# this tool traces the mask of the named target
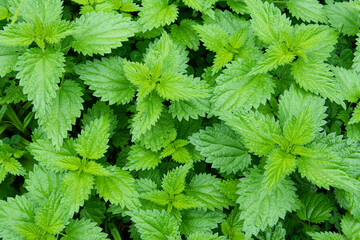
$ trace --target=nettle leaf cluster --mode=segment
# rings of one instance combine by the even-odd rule
[[[78,240],[99,239],[250,240],[311,239],[315,240],[360,239],[360,31],[360,1],[313,0],[106,0],[0,0],[0,239],[65,239]]]

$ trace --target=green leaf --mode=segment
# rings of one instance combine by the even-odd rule
[[[95,176],[108,176],[112,174],[105,168],[100,164],[94,161],[88,161],[87,164],[81,169],[86,173],[88,173]]]
[[[46,25],[52,22],[60,20],[62,16],[62,4],[63,2],[59,0],[49,0],[45,1],[41,0],[33,0],[29,1],[24,1],[21,5],[21,9],[20,14],[19,16],[27,22],[34,24],[38,21],[40,20],[40,22],[44,25]]]
[[[264,188],[268,190],[273,188],[277,186],[282,180],[296,169],[296,161],[295,156],[289,154],[278,148],[273,151],[268,157],[266,162],[265,169]]]
[[[51,108],[47,116],[47,120],[44,124],[44,128],[46,132],[48,137],[52,140],[53,145],[60,147],[63,143],[63,139],[67,137],[67,133],[72,127],[75,123],[77,118],[79,118],[83,109],[82,89],[73,81],[66,80],[63,84],[60,89],[57,90],[56,96],[52,101]]]
[[[337,3],[326,5],[324,8],[326,16],[327,16],[332,27],[336,28],[338,31],[346,35],[353,36],[351,35],[356,35],[359,31],[360,23],[359,10],[352,8],[349,4],[341,2],[335,2]]]
[[[145,199],[160,205],[168,205],[170,202],[170,198],[169,194],[164,191],[156,190],[155,191],[147,192],[143,194],[141,194],[141,198]]]
[[[122,58],[116,57],[111,57],[109,58],[102,58],[101,61],[96,59],[92,62],[88,61],[86,64],[78,65],[75,69],[76,73],[80,75],[80,79],[84,80],[91,90],[95,91],[93,95],[102,99],[102,101],[109,101],[109,104],[123,104],[128,103],[134,98],[135,91],[131,85],[130,81],[126,78],[124,68],[124,62]]]
[[[287,3],[287,7],[290,13],[298,19],[300,19],[306,22],[327,22],[327,19],[322,4],[320,4],[318,0],[289,0]]]
[[[52,23],[46,25],[45,28],[45,41],[51,44],[53,44],[58,43],[58,42],[72,33],[72,27],[73,27],[72,23],[71,23],[67,21],[61,20],[60,21],[50,22]]]
[[[144,30],[149,30],[163,26],[173,23],[176,19],[178,15],[178,9],[175,3],[169,5],[168,0],[142,0],[142,7],[139,13],[140,18],[138,19],[139,23],[143,25]]]
[[[196,32],[195,31],[193,27],[194,26],[199,25],[194,20],[186,19],[181,20],[181,21],[179,25],[173,24],[171,26],[171,35],[173,39],[178,41],[185,45],[189,48],[196,51],[198,50],[200,43],[200,38]]]
[[[184,165],[176,168],[168,172],[167,173],[163,178],[162,183],[162,187],[168,194],[173,195],[181,193],[185,188],[185,179],[188,172],[191,166],[192,165]]]
[[[330,240],[328,239],[335,240],[343,240],[345,239],[341,234],[332,232],[318,232],[310,233],[308,232],[307,234],[312,237],[313,240]]]
[[[61,232],[65,227],[65,224],[67,220],[67,214],[66,210],[67,210],[61,203],[61,197],[53,195],[37,210],[35,217],[35,221],[38,226],[44,231],[51,234],[57,234]]]
[[[181,210],[185,209],[194,208],[201,206],[201,203],[196,200],[193,198],[189,196],[182,194],[178,194],[177,196],[176,194],[172,203],[173,206],[177,209]]]
[[[209,50],[215,52],[219,52],[227,42],[229,38],[229,34],[220,26],[216,24],[208,24],[204,25],[199,25],[193,26],[193,27],[201,37],[201,41],[203,42],[205,47]]]
[[[266,73],[279,67],[280,66],[290,63],[294,60],[296,56],[294,52],[289,49],[287,45],[283,43],[278,43],[280,44],[272,45],[267,49],[265,54],[264,54],[263,58],[258,64],[250,73],[252,75],[262,73]]]
[[[237,13],[240,14],[248,13],[248,11],[246,3],[245,4],[244,0],[227,0],[228,7],[229,6],[232,10],[232,11]]]
[[[83,206],[86,199],[88,199],[94,184],[94,178],[91,174],[83,173],[79,174],[78,172],[68,172],[63,178],[61,183],[64,195],[68,197],[65,198],[66,204],[70,205],[70,212],[78,212],[80,206]]]
[[[43,168],[38,165],[34,165],[33,171],[29,172],[29,178],[25,179],[26,188],[29,192],[27,193],[30,199],[38,203],[46,202],[46,200],[50,198],[51,194],[55,194],[55,195],[59,192],[60,188],[61,180],[63,176],[62,174],[52,172]]]
[[[137,229],[140,233],[143,240],[161,240],[176,239],[180,239],[179,226],[177,220],[171,215],[164,210],[160,211],[156,210],[135,210],[131,215],[131,220],[134,222]]]
[[[231,240],[245,240],[245,235],[242,231],[243,226],[243,222],[240,218],[240,211],[238,208],[234,208],[228,216],[225,221],[222,222],[221,227],[222,233],[226,236]]]
[[[207,114],[210,110],[210,99],[208,98],[193,98],[195,99],[183,100],[175,101],[171,101],[171,105],[169,107],[169,112],[172,113],[172,116],[180,120],[184,119],[188,121],[191,117],[193,119],[197,119],[200,117],[198,116],[205,117],[206,112]]]
[[[202,83],[198,79],[188,76],[176,73],[171,72],[167,72],[161,76],[159,84],[157,84],[156,89],[159,95],[164,98],[168,100],[187,100],[197,98],[204,98],[209,96],[209,93],[206,88],[202,87]]]
[[[243,145],[241,137],[237,134],[229,127],[224,124],[214,124],[213,127],[208,127],[204,130],[192,135],[190,139],[191,143],[195,145],[196,149],[199,151],[202,156],[206,157],[205,161],[208,163],[211,163],[213,168],[219,169],[220,172],[229,174],[238,172],[243,170],[250,165],[251,161],[251,157]]]
[[[217,85],[214,90],[214,95],[212,99],[213,106],[212,108],[216,111],[232,111],[242,108],[248,110],[253,107],[258,108],[260,104],[265,104],[266,100],[269,99],[274,92],[275,83],[269,74],[258,74],[250,76],[249,73],[253,67],[257,64],[258,60],[243,60],[241,58],[227,65],[227,67],[217,79],[216,78]]]
[[[35,39],[35,34],[33,25],[28,23],[22,22],[23,23],[18,23],[13,25],[9,25],[5,27],[4,26],[4,30],[0,31],[0,44],[1,44],[9,46],[29,46]]]
[[[325,111],[326,111],[325,102],[322,98],[313,95],[295,87],[291,86],[289,90],[285,91],[281,96],[279,102],[279,117],[280,123],[283,127],[283,133],[286,139],[292,144],[305,144],[313,140],[318,132],[322,130],[322,126],[326,123],[324,120],[326,116]]]
[[[79,219],[81,220],[75,219],[77,220],[71,220],[70,224],[66,227],[65,231],[66,235],[61,238],[61,240],[84,240],[88,239],[97,240],[103,240],[108,239],[106,233],[100,232],[103,230],[94,222],[92,222],[88,219]]]
[[[137,109],[138,111],[133,119],[132,127],[131,132],[133,136],[132,135],[132,139],[133,141],[138,140],[142,133],[143,134],[153,126],[158,120],[162,111],[163,107],[163,99],[155,94],[151,94],[142,100],[137,102]]]
[[[18,51],[21,49],[14,47],[9,47],[2,45],[0,45],[0,63],[1,61],[0,68],[0,77],[4,77],[5,75],[9,73],[15,69],[16,63],[18,59]]]
[[[190,235],[189,234],[188,240],[204,240],[202,239],[211,240],[224,240],[227,239],[222,236],[218,236],[218,234],[204,233],[195,233]]]
[[[49,48],[45,50],[38,48],[30,48],[23,55],[19,57],[17,64],[16,70],[20,72],[15,76],[20,80],[19,86],[23,86],[23,92],[28,95],[28,100],[32,101],[37,118],[40,118],[40,123],[44,121],[41,120],[46,119],[46,116],[50,110],[50,103],[56,96],[57,84],[61,81],[59,79],[64,71],[64,62],[65,60],[62,52]]]
[[[298,207],[298,200],[295,191],[294,183],[288,179],[283,179],[276,187],[269,191],[264,191],[263,186],[263,181],[264,177],[258,169],[252,169],[251,171],[245,174],[245,178],[241,178],[240,181],[238,193],[239,197],[237,201],[240,205],[241,214],[240,219],[244,221],[243,230],[246,234],[247,239],[252,235],[256,235],[260,231],[264,231],[267,226],[274,226],[280,218],[284,219],[286,213],[296,210]]]
[[[353,112],[352,116],[349,122],[347,123],[350,124],[354,124],[360,122],[360,105],[358,104],[355,108]]]
[[[341,222],[341,227],[342,231],[349,239],[353,239],[358,240],[360,236],[360,222],[354,218],[351,214],[347,213],[343,216]]]
[[[306,194],[302,199],[301,197],[302,204],[300,205],[301,207],[297,212],[298,217],[302,220],[318,224],[323,222],[327,220],[331,217],[331,213],[334,207],[331,201],[327,195],[320,193],[321,194],[312,193],[310,194]]]
[[[135,181],[132,175],[128,172],[121,169],[117,167],[108,167],[112,174],[109,176],[96,176],[95,181],[97,192],[100,197],[104,198],[105,201],[109,201],[113,204],[119,204],[122,208],[126,207],[129,209],[134,209],[134,205],[133,200],[138,197],[138,193],[137,193],[135,185]]]
[[[218,209],[228,208],[229,203],[230,203],[228,199],[220,192],[220,186],[221,180],[212,175],[203,173],[204,174],[199,174],[194,176],[189,184],[188,188],[186,190],[186,194],[201,203],[203,208],[206,208],[212,211],[214,211],[215,208]]]
[[[82,157],[90,159],[99,159],[103,157],[108,147],[109,135],[108,130],[109,132],[109,120],[107,116],[105,117],[101,117],[92,121],[87,125],[83,129],[78,137],[76,144],[76,150]]]
[[[219,223],[220,223],[224,220],[225,214],[219,211],[208,211],[193,209],[189,210],[182,211],[182,215],[180,229],[181,233],[185,235],[187,237],[192,234],[199,233],[212,233],[211,229],[217,228]]]
[[[284,39],[283,33],[287,33],[291,32],[291,21],[287,18],[285,14],[281,14],[281,11],[271,3],[265,2],[260,1],[262,0],[244,0],[251,14],[252,20],[252,27],[255,32],[262,41],[268,44],[272,44],[280,42]]]
[[[342,92],[345,99],[346,100],[353,103],[356,103],[360,97],[360,83],[358,79],[360,78],[360,74],[359,74],[353,70],[349,70],[341,67],[335,67],[331,69],[339,83]]]
[[[233,114],[224,113],[220,118],[225,121],[225,123],[233,129],[241,134],[243,138],[245,146],[252,152],[257,155],[261,156],[269,154],[275,147],[276,141],[273,137],[279,136],[281,133],[279,123],[272,117],[266,116],[258,112],[251,111],[247,112],[243,111],[238,111]]]
[[[297,60],[293,65],[292,72],[291,72],[294,77],[296,81],[300,86],[306,90],[330,99],[332,101],[341,105],[344,105],[343,98],[344,98],[340,90],[339,84],[333,76],[333,75],[329,70],[329,65],[321,62],[312,62],[314,63],[306,62],[301,60]]]
[[[138,171],[139,170],[152,169],[158,166],[160,163],[162,159],[160,155],[160,153],[154,152],[136,144],[135,144],[133,145],[132,145],[130,150],[129,153],[128,161],[126,165],[126,169],[130,170],[134,170]]]
[[[128,17],[124,17],[120,14],[111,12],[110,13],[98,12],[94,11],[83,15],[79,18],[75,20],[75,26],[73,30],[73,36],[75,39],[73,46],[76,51],[85,55],[101,54],[110,53],[112,49],[122,46],[122,42],[127,41],[129,37],[132,37],[137,30],[135,23]]]
[[[81,166],[81,159],[77,157],[71,156],[66,156],[56,159],[56,166],[57,166],[65,170],[69,170],[74,171],[78,170]]]

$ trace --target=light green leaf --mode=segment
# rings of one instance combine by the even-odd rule
[[[289,90],[285,91],[281,96],[279,102],[279,117],[280,123],[283,127],[283,133],[286,139],[292,144],[305,144],[313,140],[318,132],[322,130],[322,126],[327,122],[323,120],[327,117],[325,113],[326,109],[324,99],[313,95],[295,87],[291,86]]]
[[[246,234],[247,239],[253,235],[257,235],[259,231],[264,231],[267,226],[274,226],[280,218],[284,219],[287,212],[295,211],[298,207],[298,200],[295,191],[294,183],[288,179],[283,179],[276,187],[269,191],[264,191],[262,182],[263,184],[264,175],[257,169],[252,169],[251,171],[245,174],[245,178],[241,178],[240,181],[238,193],[239,197],[237,201],[240,205],[241,214],[240,219],[244,221],[243,230]]]
[[[334,207],[330,199],[327,195],[321,193],[319,194],[313,193],[305,195],[302,199],[301,197],[302,204],[300,205],[301,207],[297,212],[298,216],[301,220],[319,224],[327,220],[332,216],[331,213]]]
[[[335,67],[331,69],[339,83],[339,85],[345,99],[346,100],[353,103],[356,103],[360,97],[360,84],[359,77],[360,79],[360,74],[359,74],[353,70],[346,69],[341,67]]]
[[[180,23],[179,25],[173,24],[171,26],[171,35],[173,39],[178,41],[185,45],[189,48],[196,51],[198,50],[200,43],[200,38],[193,27],[194,26],[199,25],[193,20],[187,19],[183,19]]]
[[[351,214],[347,213],[343,216],[341,222],[341,228],[343,233],[350,239],[358,240],[360,237],[360,222],[354,218]]]
[[[228,50],[224,48],[221,48],[216,54],[214,59],[213,68],[213,73],[215,73],[222,69],[228,63],[233,59],[234,55],[233,53]]]
[[[163,26],[173,23],[176,19],[178,15],[178,9],[175,3],[169,5],[168,0],[142,0],[142,7],[139,13],[140,18],[138,19],[139,23],[143,25],[144,30],[149,30]]]
[[[26,188],[29,192],[27,193],[30,198],[38,203],[46,202],[45,201],[50,198],[51,194],[55,194],[55,195],[59,192],[60,188],[61,180],[63,176],[62,174],[52,172],[43,168],[38,165],[34,165],[33,171],[29,172],[29,178],[25,179],[26,184]]]
[[[186,190],[186,195],[191,197],[201,203],[203,208],[206,208],[212,211],[214,211],[215,208],[218,209],[228,208],[229,202],[227,198],[221,193],[219,184],[220,186],[221,180],[212,175],[203,173],[204,174],[199,174],[194,176],[189,184],[188,188]]]
[[[145,199],[160,205],[168,205],[170,202],[170,198],[169,194],[164,191],[157,190],[155,191],[147,192],[143,194],[141,194],[141,198]]]
[[[72,23],[71,23],[67,21],[62,20],[58,21],[52,22],[45,26],[45,41],[51,44],[54,44],[59,42],[59,41],[72,33],[72,27],[73,27]]]
[[[203,239],[210,240],[226,240],[226,238],[222,236],[218,236],[218,234],[204,233],[196,233],[189,235],[188,240],[205,240]]]
[[[83,15],[75,20],[75,26],[73,30],[73,36],[75,39],[73,46],[76,51],[85,55],[101,54],[110,53],[112,49],[122,46],[122,42],[127,41],[129,37],[132,37],[137,30],[137,26],[128,17],[124,17],[120,14],[111,12],[107,13],[94,11]]]
[[[294,52],[289,49],[287,45],[283,43],[278,43],[280,44],[272,45],[267,49],[265,54],[264,54],[263,58],[258,64],[250,73],[252,75],[264,73],[266,73],[277,68],[282,65],[290,63],[294,60],[296,56]]]
[[[156,89],[159,95],[164,98],[168,100],[186,100],[198,98],[204,98],[209,96],[209,91],[203,87],[201,82],[197,78],[193,78],[189,76],[171,72],[168,72],[163,74],[160,78],[160,82],[157,84]]]
[[[64,195],[68,197],[65,198],[66,204],[70,205],[70,212],[78,212],[80,206],[83,206],[84,202],[88,199],[94,184],[94,178],[91,174],[83,173],[79,174],[78,172],[68,172],[64,177],[61,184]]]
[[[312,237],[313,240],[343,240],[345,239],[341,234],[332,232],[316,232],[310,233],[308,232],[307,234]]]
[[[162,98],[155,94],[151,94],[142,100],[137,102],[137,109],[138,111],[133,119],[132,127],[131,131],[132,135],[132,139],[133,141],[138,140],[142,133],[143,134],[153,126],[157,122],[159,118],[163,108],[163,103],[162,105],[163,100]]]
[[[24,1],[21,5],[21,9],[20,14],[19,16],[27,22],[34,24],[38,21],[39,21],[39,19],[42,24],[46,25],[52,22],[60,20],[62,16],[62,3],[64,3],[60,0],[49,0],[45,1],[41,0],[32,0],[30,1]]]
[[[59,79],[64,71],[64,62],[65,60],[62,52],[49,48],[45,50],[38,48],[32,48],[27,50],[23,55],[19,57],[17,64],[16,70],[20,72],[15,76],[20,80],[19,86],[23,86],[23,92],[28,95],[28,100],[32,101],[36,115],[40,120],[41,124],[50,110],[50,103],[56,96],[57,84],[61,81]]]
[[[100,164],[94,161],[88,161],[86,165],[85,166],[82,170],[86,173],[88,173],[95,176],[108,176],[112,174],[105,168]]]
[[[318,0],[289,0],[287,3],[287,9],[288,7],[290,13],[298,19],[300,19],[307,22],[327,22],[327,19],[322,4],[320,4]]]
[[[83,109],[82,89],[74,81],[66,80],[61,87],[56,93],[56,97],[52,101],[50,110],[47,116],[47,120],[44,124],[44,128],[46,132],[48,137],[52,140],[52,144],[59,147],[63,144],[63,139],[67,137],[67,133],[72,127],[75,123],[77,118],[79,118]]]
[[[61,203],[61,197],[53,195],[37,210],[35,217],[35,221],[38,226],[44,231],[51,234],[57,234],[61,232],[65,227],[65,224],[67,220],[67,210]]]
[[[0,77],[4,77],[7,73],[9,73],[15,69],[16,63],[18,59],[18,50],[20,50],[19,48],[13,47],[9,47],[2,45],[0,45]]]
[[[268,157],[266,162],[265,169],[264,188],[268,190],[269,190],[277,186],[282,180],[296,169],[296,161],[295,156],[289,154],[278,148],[273,151]]]
[[[233,111],[237,109],[243,108],[247,110],[251,109],[253,107],[258,108],[260,104],[264,104],[271,96],[274,92],[275,83],[269,74],[258,74],[250,76],[248,74],[251,70],[257,64],[258,60],[247,60],[239,59],[227,65],[227,67],[220,76],[216,79],[217,85],[214,90],[214,95],[212,99],[213,107],[214,111]]]
[[[193,209],[189,210],[181,211],[182,215],[180,229],[181,233],[185,235],[187,237],[192,234],[197,233],[212,233],[212,231],[211,230],[218,227],[218,223],[220,223],[224,220],[225,214],[219,211],[208,211]]]
[[[103,240],[108,239],[106,233],[100,232],[103,230],[94,222],[92,222],[88,219],[79,219],[81,220],[75,219],[77,220],[71,220],[70,224],[66,227],[65,231],[66,235],[60,239],[63,240],[85,240],[89,239],[96,240]]]
[[[75,171],[79,169],[81,166],[81,159],[77,157],[71,156],[63,156],[63,157],[56,159],[56,166],[65,170]]]
[[[291,21],[287,18],[285,14],[282,14],[280,10],[271,3],[265,2],[260,1],[262,0],[245,0],[245,4],[246,3],[252,18],[252,27],[255,32],[262,41],[268,44],[272,44],[284,41],[283,33],[291,32]]]
[[[185,179],[188,172],[191,166],[192,165],[182,165],[168,172],[167,173],[163,178],[162,183],[162,188],[169,194],[173,195],[181,193],[185,188]]]
[[[228,216],[225,221],[222,222],[221,227],[222,233],[226,236],[231,240],[245,240],[245,235],[242,231],[243,226],[243,222],[240,218],[240,211],[238,208],[234,208]]]
[[[356,9],[351,7],[348,3],[344,2],[335,2],[337,3],[327,5],[326,4],[324,8],[326,16],[327,16],[332,27],[336,28],[339,32],[343,33],[343,34],[351,36],[356,34],[359,33],[360,21],[359,10]]]
[[[291,72],[294,77],[296,81],[300,86],[306,90],[330,99],[330,100],[344,106],[343,98],[344,98],[340,90],[338,81],[334,78],[333,74],[329,70],[329,65],[321,62],[312,62],[314,63],[306,62],[301,60],[297,60],[293,65],[292,72]]]
[[[207,24],[203,25],[199,25],[193,26],[193,27],[201,37],[201,41],[203,42],[205,47],[209,50],[215,52],[219,52],[227,42],[229,38],[229,34],[220,26],[216,24]]]
[[[206,157],[205,161],[212,164],[212,167],[217,169],[221,172],[229,174],[244,170],[251,162],[251,156],[247,152],[244,146],[243,147],[241,136],[237,134],[229,127],[224,124],[214,124],[213,127],[208,127],[204,130],[192,135],[190,139],[191,143],[195,145],[196,149],[200,152],[202,156]]]
[[[197,119],[200,117],[198,116],[205,117],[206,112],[207,114],[210,110],[210,98],[196,98],[187,100],[172,101],[170,106],[169,107],[169,112],[172,113],[172,116],[180,120],[184,119],[188,121],[191,117],[193,119]]]
[[[200,207],[202,204],[193,198],[189,196],[182,194],[177,194],[179,195],[175,195],[174,199],[172,203],[172,204],[175,208],[180,210],[192,208]]]
[[[131,85],[130,81],[126,78],[124,68],[124,62],[122,58],[116,57],[111,57],[109,58],[102,58],[101,61],[96,59],[92,62],[88,61],[86,64],[78,65],[75,69],[76,73],[80,75],[80,79],[84,80],[85,84],[89,85],[90,89],[95,91],[93,95],[102,99],[102,101],[109,101],[109,104],[124,104],[129,102],[134,98],[135,91]]]
[[[355,108],[352,114],[352,116],[349,122],[347,123],[350,124],[354,124],[360,122],[360,104],[358,104]]]
[[[122,208],[126,207],[129,209],[134,209],[135,207],[133,202],[138,196],[135,185],[135,181],[132,175],[128,172],[121,169],[117,167],[110,167],[107,169],[111,172],[111,176],[96,176],[95,181],[97,192],[100,197],[104,198],[105,201],[109,201],[113,204],[119,204]]]
[[[133,145],[132,145],[130,150],[128,159],[129,161],[126,165],[126,169],[131,170],[136,170],[136,171],[140,170],[151,169],[157,167],[160,163],[162,159],[160,155],[160,153],[154,152],[136,144],[135,144]]]
[[[245,4],[244,0],[227,0],[228,7],[229,6],[232,10],[232,11],[237,13],[240,14],[248,13],[248,11],[246,3]]]
[[[225,121],[225,123],[233,129],[241,134],[244,140],[245,146],[252,152],[260,156],[267,155],[275,148],[276,140],[274,137],[279,136],[281,132],[279,124],[273,117],[266,116],[258,112],[251,111],[247,112],[243,111],[238,111],[233,114],[222,114],[221,119]]]
[[[164,210],[160,211],[156,210],[137,210],[131,213],[131,220],[134,222],[137,229],[140,233],[143,240],[164,240],[173,239],[180,240],[179,226],[177,220],[171,215]]]
[[[109,135],[109,121],[108,116],[103,116],[99,118],[92,121],[87,125],[83,129],[78,137],[76,144],[76,150],[82,157],[90,159],[99,159],[103,157],[108,147]]]
[[[5,27],[4,26],[4,30],[0,31],[0,44],[6,45],[9,46],[29,46],[35,39],[35,34],[33,25],[28,23],[23,22],[12,25],[9,25]]]

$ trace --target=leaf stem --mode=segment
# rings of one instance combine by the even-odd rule
[[[21,1],[17,9],[11,22],[10,25],[13,25],[16,21],[20,12],[21,6],[21,5],[23,2],[23,0],[21,0]]]

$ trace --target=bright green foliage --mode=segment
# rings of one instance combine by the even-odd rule
[[[204,239],[213,240],[224,240],[226,239],[222,236],[218,236],[218,234],[202,233],[193,233],[195,234],[191,234],[188,238],[188,240],[200,240]]]
[[[109,101],[110,104],[124,104],[129,102],[133,99],[135,92],[128,79],[126,78],[123,66],[123,59],[119,58],[111,57],[113,58],[104,58],[100,61],[95,59],[94,62],[88,62],[84,65],[78,65],[76,68],[76,73],[79,74],[81,79],[85,81],[85,84],[89,85],[90,89],[94,90],[94,96],[99,97],[104,101]]]
[[[245,235],[242,231],[243,226],[243,222],[240,218],[240,210],[237,208],[233,209],[226,219],[221,225],[221,229],[223,234],[229,238],[231,240],[237,240],[235,239],[243,240],[245,239]]]
[[[31,48],[24,53],[19,59],[16,70],[20,72],[15,76],[20,80],[20,86],[23,86],[23,91],[33,103],[37,118],[43,123],[47,116],[50,110],[50,104],[56,96],[57,84],[61,81],[59,79],[64,71],[64,58],[63,53],[50,48],[45,50],[38,48]]]
[[[182,192],[184,190],[185,186],[185,178],[189,170],[190,166],[191,165],[183,165],[167,173],[164,177],[162,181],[162,188],[168,193],[172,195],[178,194]]]
[[[13,149],[10,145],[4,143],[0,139],[0,183],[3,182],[7,174],[17,175],[21,175],[25,174],[25,170],[22,166],[18,160],[23,154],[23,152],[22,151]]]
[[[205,162],[211,163],[213,168],[219,169],[220,172],[228,173],[228,174],[237,172],[243,170],[250,165],[251,161],[251,157],[246,151],[245,147],[243,146],[241,137],[237,134],[230,128],[223,124],[216,124],[212,127],[208,127],[204,130],[202,130],[198,133],[192,135],[191,139],[191,143],[195,145],[198,151],[206,158]]]
[[[176,40],[185,45],[189,48],[194,50],[198,50],[200,43],[200,37],[198,36],[192,26],[196,26],[197,24],[194,20],[185,19],[181,21],[179,25],[175,24],[171,26],[171,36]]]
[[[217,1],[215,0],[182,0],[186,6],[187,6],[193,9],[201,12],[211,17],[212,19],[214,16],[214,11],[211,9],[213,4]]]
[[[248,110],[253,107],[258,108],[260,104],[264,104],[271,96],[274,92],[275,83],[269,74],[261,74],[249,76],[249,73],[253,67],[257,65],[257,60],[245,61],[243,59],[239,59],[230,63],[220,76],[216,79],[217,85],[214,90],[214,96],[212,99],[214,111],[233,111],[240,108]]]
[[[83,209],[80,212],[80,217],[83,218],[89,219],[99,224],[107,217],[104,215],[106,212],[105,202],[101,201],[100,198],[92,198],[85,202]]]
[[[356,240],[360,238],[360,222],[353,217],[352,215],[348,214],[347,214],[342,218],[341,223],[341,229],[345,236],[351,239],[355,239]]]
[[[65,228],[66,235],[61,238],[63,240],[83,240],[87,239],[102,240],[108,239],[105,233],[101,232],[101,228],[96,225],[96,223],[92,222],[89,220],[82,219],[80,220],[75,220],[71,221],[69,225]]]
[[[141,234],[142,238],[148,240],[159,240],[176,239],[180,239],[179,230],[179,226],[177,220],[171,215],[164,210],[160,211],[156,210],[138,210],[133,212],[131,216],[132,221],[134,221],[137,229]]]
[[[52,141],[53,145],[61,146],[64,138],[66,138],[68,132],[75,123],[76,119],[79,118],[83,109],[82,89],[73,81],[68,80],[63,83],[60,89],[58,89],[56,93],[56,97],[52,100],[51,107],[44,125],[44,129],[49,137]]]
[[[35,35],[33,31],[33,25],[28,23],[23,22],[15,25],[11,25],[4,28],[0,37],[0,43],[5,45],[12,46],[28,46],[34,41],[35,37]]]
[[[241,134],[244,140],[245,146],[252,152],[260,156],[266,155],[270,153],[275,147],[276,142],[275,137],[281,134],[279,123],[275,119],[258,112],[249,111],[249,112],[242,111],[238,111],[233,114],[223,114],[221,117],[230,127]]]
[[[76,51],[88,55],[99,54],[103,55],[111,52],[111,49],[122,46],[122,42],[126,41],[130,37],[132,37],[137,30],[135,24],[128,18],[118,14],[99,12],[91,12],[83,15],[75,21],[75,26],[73,30],[73,36],[75,39],[73,46]]]
[[[0,66],[0,77],[4,77],[5,75],[13,70],[14,70],[18,57],[18,55],[17,51],[21,49],[14,47],[9,47],[2,45],[0,45],[0,62],[2,63]]]
[[[333,210],[333,204],[332,204],[330,199],[326,195],[322,194],[317,194],[313,193],[315,194],[308,194],[304,196],[301,200],[302,202],[301,207],[297,212],[297,214],[302,221],[307,221],[315,223],[320,223],[325,221],[328,220],[331,215],[331,211]]]
[[[323,5],[320,4],[318,0],[289,0],[287,3],[287,7],[292,15],[299,19],[309,22],[313,21],[314,22],[326,22],[327,20],[325,13],[323,9]]]
[[[108,147],[108,143],[109,133],[108,135],[109,127],[109,121],[107,117],[102,117],[91,122],[85,126],[81,133],[78,137],[76,144],[76,150],[82,157],[90,159],[98,159],[103,157]]]
[[[126,165],[127,169],[131,170],[150,169],[154,168],[159,165],[162,159],[159,153],[153,152],[152,151],[142,147],[142,146],[137,145],[133,145],[130,150],[128,159],[129,161]]]
[[[155,0],[157,1],[149,0],[142,0],[142,8],[140,8],[139,17],[139,23],[143,26],[144,30],[148,30],[169,24],[175,21],[178,15],[178,9],[175,3],[169,5],[169,0]]]
[[[240,219],[244,221],[243,230],[248,237],[255,235],[261,230],[263,231],[268,226],[274,226],[277,222],[279,218],[284,218],[286,213],[296,210],[298,207],[298,200],[295,191],[294,183],[288,179],[284,179],[274,188],[270,191],[264,191],[262,184],[263,176],[258,169],[254,169],[244,175],[247,177],[241,179],[238,192],[239,197],[237,201],[240,205],[241,212]]]
[[[312,238],[314,240],[327,240],[331,239],[332,240],[344,240],[345,238],[341,235],[337,233],[331,232],[321,232],[317,233],[308,233]]]
[[[291,31],[291,21],[283,14],[281,14],[281,11],[272,4],[267,2],[263,2],[259,0],[244,0],[251,14],[252,20],[252,27],[255,32],[262,41],[268,44],[272,44],[284,41],[284,33]]]

